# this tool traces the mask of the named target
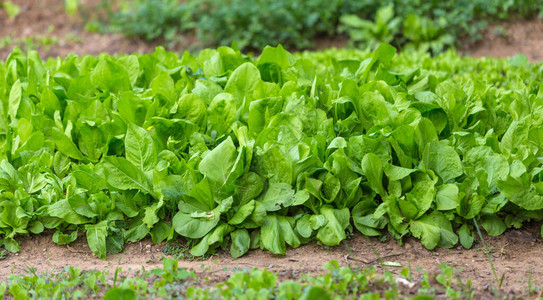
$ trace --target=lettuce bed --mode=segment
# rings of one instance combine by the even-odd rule
[[[35,52],[14,51],[0,66],[0,134],[2,142],[0,150],[0,245],[13,252],[19,251],[17,236],[54,229],[53,241],[66,245],[84,233],[92,251],[99,257],[122,251],[124,243],[134,242],[150,235],[155,243],[183,237],[193,245],[191,253],[198,256],[229,246],[231,255],[238,258],[252,248],[261,248],[284,255],[287,244],[294,248],[315,239],[326,245],[337,245],[355,230],[369,236],[402,238],[410,235],[420,238],[426,248],[451,247],[459,243],[468,248],[473,244],[475,221],[490,235],[498,235],[510,227],[519,227],[526,221],[543,219],[543,178],[542,167],[543,115],[542,66],[529,64],[522,55],[507,60],[462,58],[451,51],[434,58],[418,54],[395,55],[395,48],[383,43],[374,53],[339,50],[290,54],[281,47],[266,47],[258,58],[247,57],[235,49],[224,47],[202,51],[197,57],[185,52],[181,58],[158,47],[154,54],[117,56],[71,56],[43,62]]]

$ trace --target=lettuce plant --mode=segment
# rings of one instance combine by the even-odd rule
[[[395,54],[397,49],[383,43],[373,53],[343,50],[291,54],[281,47],[265,47],[259,57],[251,58],[230,47],[202,50],[196,57],[187,52],[180,57],[159,47],[154,53],[142,55],[66,57],[42,61],[35,52],[23,53],[17,48],[0,67],[0,245],[12,252],[20,251],[17,237],[52,230],[55,243],[68,245],[84,233],[92,251],[101,258],[122,251],[124,245],[150,236],[155,243],[182,237],[192,243],[191,254],[197,256],[228,248],[235,258],[255,247],[279,254],[315,239],[333,247],[356,231],[368,236],[384,237],[385,233],[401,241],[406,236],[418,237],[426,248],[473,245],[473,218],[491,235],[499,235],[509,227],[520,227],[524,222],[542,219],[543,200],[542,165],[543,112],[541,65],[533,65],[520,56],[507,60],[462,58],[450,51],[434,58],[416,53]]]

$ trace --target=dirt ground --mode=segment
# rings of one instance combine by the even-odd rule
[[[113,54],[118,53],[151,53],[159,43],[146,43],[137,39],[128,39],[119,34],[102,35],[98,33],[89,33],[84,30],[84,23],[80,12],[72,16],[66,14],[64,7],[64,1],[58,0],[13,0],[12,2],[20,6],[22,10],[14,19],[10,19],[4,10],[0,10],[0,39],[7,36],[20,39],[32,37],[52,37],[58,40],[57,44],[39,47],[38,51],[43,59],[49,57],[65,56],[70,53],[81,55],[85,54],[96,55],[104,52]],[[80,3],[87,12],[91,12],[102,0],[81,0]],[[12,47],[0,48],[0,59],[5,59],[10,52]]]
[[[213,281],[223,280],[235,270],[256,267],[277,271],[281,279],[289,279],[308,272],[315,273],[323,272],[322,265],[331,260],[337,260],[342,265],[349,265],[356,267],[377,266],[380,271],[387,270],[397,275],[402,268],[410,266],[415,273],[414,279],[420,278],[421,273],[416,271],[419,267],[430,274],[436,275],[440,272],[439,265],[443,263],[462,271],[458,273],[463,281],[471,280],[479,294],[490,296],[497,285],[485,249],[481,243],[476,243],[472,249],[468,250],[462,248],[426,250],[419,241],[409,237],[401,247],[393,240],[381,242],[375,238],[367,238],[357,233],[338,247],[326,247],[313,243],[294,249],[288,249],[285,256],[278,256],[262,250],[252,250],[240,259],[234,259],[226,252],[213,256],[206,260],[179,261],[179,266],[192,269],[201,277],[205,277]],[[22,239],[20,253],[10,255],[0,263],[0,281],[6,280],[11,273],[24,274],[29,267],[33,267],[38,273],[49,272],[57,272],[68,266],[74,266],[86,270],[109,270],[111,275],[118,267],[123,269],[126,275],[137,273],[143,266],[147,270],[160,267],[165,244],[154,245],[149,239],[128,245],[122,253],[109,255],[106,261],[94,257],[83,236],[69,246],[60,246],[53,243],[50,235],[41,235]],[[543,280],[543,242],[539,236],[540,224],[532,224],[521,230],[510,230],[498,237],[483,236],[488,248],[498,277],[503,279],[501,294],[509,298],[527,295],[529,286],[541,287]],[[380,267],[378,255],[382,261],[399,262],[404,267]]]
[[[489,27],[484,34],[484,38],[476,44],[469,47],[463,52],[467,55],[475,57],[482,57],[486,56],[503,58],[515,55],[520,53],[526,55],[531,62],[543,61],[543,19],[535,19],[530,21],[520,20],[510,23],[503,22],[494,24]]]

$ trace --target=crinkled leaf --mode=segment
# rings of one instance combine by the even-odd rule
[[[424,164],[427,168],[433,170],[445,183],[463,174],[463,167],[457,152],[453,147],[445,145],[440,142],[433,142],[428,144],[424,151],[423,158]]]
[[[272,182],[263,197],[259,200],[264,206],[267,211],[276,211],[284,207],[289,207],[293,203],[295,199],[294,194],[295,193],[290,184],[284,183],[280,183]]]
[[[458,241],[458,237],[452,230],[452,226],[449,220],[440,212],[434,211],[433,213],[424,216],[410,223],[410,230],[414,236],[421,239],[424,246],[430,250],[434,249],[438,244],[442,247],[449,248],[453,247]]]
[[[325,217],[327,221],[326,225],[320,228],[317,234],[317,238],[325,245],[332,246],[339,245],[340,242],[346,238],[345,230],[349,224],[350,217],[350,213],[347,208],[339,209],[334,209],[329,206],[323,206],[321,209],[321,215]]]

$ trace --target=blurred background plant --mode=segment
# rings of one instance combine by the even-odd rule
[[[114,13],[111,19],[110,30],[121,32],[128,37],[139,36],[146,40],[153,40],[159,38],[163,38],[167,40],[173,39],[175,35],[180,33],[189,27],[187,25],[191,18],[190,12],[187,9],[186,5],[181,4],[176,0],[139,0],[122,3],[120,10]]]
[[[212,45],[224,45],[236,41],[240,48],[260,49],[269,44],[275,45],[280,43],[290,48],[302,49],[312,47],[314,39],[319,36],[335,34],[338,21],[338,17],[336,13],[344,1],[338,0],[278,0],[274,1],[260,0],[203,0],[196,10],[194,23],[198,38],[205,44]]]
[[[79,4],[79,0],[65,0],[64,2],[65,10],[68,14],[73,15],[77,13],[78,11]]]
[[[433,53],[438,53],[443,51],[447,47],[454,45],[455,40],[453,35],[447,32],[446,21],[443,17],[437,20],[432,20],[422,16],[418,16],[414,14],[410,14],[403,22],[403,28],[402,32],[407,41],[408,41],[405,47],[406,51],[411,49],[425,52],[430,51]]]
[[[59,38],[53,34],[55,27],[52,25],[47,28],[47,34],[43,35],[30,36],[24,37],[17,37],[10,34],[0,38],[0,49],[7,48],[12,48],[17,46],[27,51],[41,49],[47,50],[53,45],[59,45]]]
[[[19,6],[15,4],[11,1],[2,1],[4,2],[0,2],[0,8],[5,10],[7,14],[10,19],[14,19],[20,12],[21,10],[20,6]]]
[[[227,45],[235,41],[240,49],[254,50],[261,49],[266,45],[282,44],[291,49],[305,49],[314,47],[317,39],[344,34],[349,38],[351,47],[371,49],[383,41],[408,50],[439,52],[462,43],[474,43],[482,38],[481,32],[488,27],[489,22],[508,20],[519,17],[526,18],[543,17],[543,1],[539,0],[350,0],[184,0],[103,0],[99,6],[99,12],[93,16],[82,14],[87,23],[86,30],[94,32],[116,32],[150,41],[155,40],[173,44],[183,35],[194,35],[205,46]],[[67,11],[77,11],[78,0],[66,0]]]
[[[92,13],[87,12],[81,13],[86,24],[84,29],[88,32],[113,33],[120,33],[127,37],[134,38],[138,38],[148,41],[161,41],[167,46],[173,46],[178,40],[182,38],[182,34],[195,28],[194,17],[195,7],[199,5],[201,0],[182,2],[175,0],[124,0],[120,1],[108,0],[104,0],[99,3]]]
[[[353,46],[366,47],[372,49],[376,48],[381,43],[391,43],[394,38],[400,31],[401,19],[395,16],[394,10],[394,6],[392,3],[377,10],[375,20],[371,21],[363,19],[353,14],[344,15],[340,17],[341,25],[339,28],[339,32],[347,32],[350,38],[350,45]]]

